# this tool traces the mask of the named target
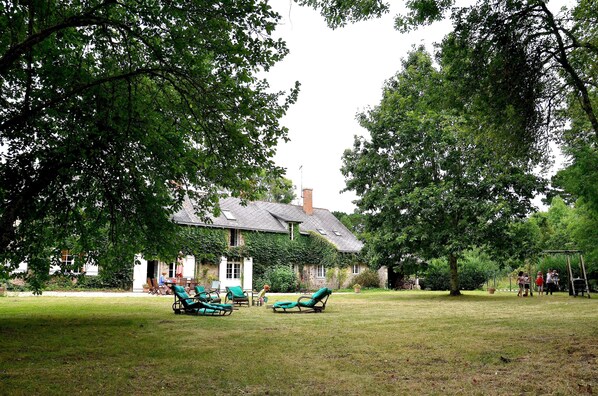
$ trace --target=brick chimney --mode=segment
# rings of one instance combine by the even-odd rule
[[[313,213],[312,189],[310,188],[304,188],[303,191],[303,208],[304,212],[308,215],[312,215]]]

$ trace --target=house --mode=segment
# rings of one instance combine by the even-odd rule
[[[366,268],[366,264],[358,262],[356,258],[363,245],[329,210],[313,207],[312,189],[303,189],[303,205],[283,204],[259,201],[242,204],[238,198],[225,198],[220,201],[221,215],[209,217],[209,221],[203,221],[196,215],[192,202],[187,199],[179,212],[174,215],[173,221],[184,227],[206,230],[218,230],[226,249],[216,250],[215,258],[206,260],[202,251],[196,249],[194,254],[183,254],[169,262],[162,262],[138,257],[134,270],[133,291],[140,291],[147,278],[158,278],[161,272],[166,272],[168,277],[172,278],[179,274],[188,279],[216,280],[220,281],[221,291],[227,286],[242,286],[245,290],[253,289],[254,265],[266,266],[270,265],[268,257],[264,258],[257,243],[250,243],[264,237],[285,244],[285,251],[296,249],[304,254],[305,262],[294,258],[292,265],[302,282],[314,288],[326,285],[331,279],[326,272],[331,270],[330,259],[347,258],[349,265],[344,275],[338,276],[337,283],[344,285]]]

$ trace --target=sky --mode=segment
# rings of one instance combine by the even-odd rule
[[[368,132],[359,126],[356,120],[356,114],[381,102],[383,84],[400,69],[401,60],[414,45],[427,44],[431,50],[432,42],[441,40],[444,32],[450,31],[450,23],[406,35],[399,34],[393,27],[393,17],[401,10],[397,7],[381,19],[359,22],[334,30],[330,29],[318,12],[285,0],[276,0],[271,2],[274,9],[284,17],[276,33],[286,41],[290,53],[265,76],[275,90],[288,90],[298,80],[301,84],[298,101],[292,106],[281,122],[289,129],[290,142],[279,144],[274,162],[287,169],[286,177],[293,180],[299,198],[301,186],[313,189],[313,203],[315,207],[352,213],[355,207],[352,201],[357,198],[353,192],[340,193],[346,184],[341,171],[343,151],[352,147],[355,135],[363,135]]]
[[[356,114],[377,105],[381,99],[384,82],[400,71],[401,61],[414,46],[425,45],[429,52],[451,29],[450,21],[443,21],[407,34],[401,34],[393,28],[393,17],[404,10],[398,5],[394,5],[390,13],[379,19],[355,23],[333,30],[327,27],[323,18],[313,9],[299,6],[290,0],[272,0],[271,5],[283,18],[275,34],[284,39],[290,52],[285,59],[273,67],[265,76],[274,90],[289,90],[297,80],[301,85],[298,101],[291,107],[280,123],[288,128],[290,141],[279,143],[275,160],[276,164],[286,169],[286,177],[293,181],[299,198],[301,188],[313,188],[313,206],[319,208],[352,213],[356,206],[351,202],[357,198],[353,192],[340,193],[346,185],[341,171],[343,151],[352,148],[355,135],[365,136],[368,132],[359,126],[356,120]]]

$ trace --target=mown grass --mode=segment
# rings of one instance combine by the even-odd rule
[[[49,394],[243,394],[298,395],[463,394],[589,394],[598,390],[598,299],[571,298],[564,294],[522,299],[508,293],[467,292],[463,297],[451,298],[442,292],[368,292],[360,294],[333,294],[323,314],[275,314],[263,307],[240,308],[229,317],[197,317],[172,314],[170,297],[138,298],[14,297],[0,298],[0,394],[16,395]]]

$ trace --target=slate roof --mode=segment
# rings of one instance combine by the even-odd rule
[[[280,233],[289,233],[288,223],[298,223],[300,232],[305,235],[311,231],[318,233],[335,245],[339,252],[355,253],[360,251],[363,245],[328,209],[313,208],[313,215],[307,215],[299,205],[272,203],[259,201],[249,202],[244,207],[238,198],[226,198],[220,200],[220,207],[222,211],[230,211],[236,220],[227,219],[222,212],[218,217],[209,214],[211,223],[204,222],[196,215],[192,202],[186,198],[180,211],[173,216],[173,220],[179,224],[210,227]]]

